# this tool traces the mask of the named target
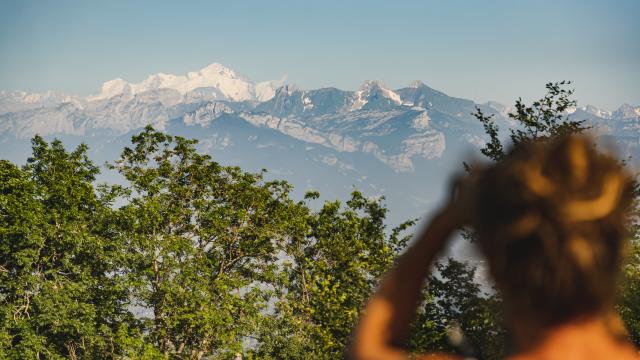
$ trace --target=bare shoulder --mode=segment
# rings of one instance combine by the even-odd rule
[[[520,354],[509,357],[507,360],[539,360],[543,359],[547,360],[560,359],[583,359],[587,360],[592,359],[606,359],[629,360],[640,360],[640,350],[632,346],[625,346],[613,351],[593,351],[589,353],[585,353],[580,351],[576,351],[571,354],[564,352],[562,354],[543,352]]]
[[[432,353],[428,354],[421,355],[416,359],[423,360],[464,360],[464,358],[454,354],[444,353]]]

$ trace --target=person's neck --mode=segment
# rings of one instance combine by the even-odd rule
[[[625,352],[634,348],[623,341],[624,335],[624,328],[619,318],[615,315],[603,314],[598,314],[541,330],[541,327],[526,327],[522,325],[514,328],[516,345],[522,350],[523,358],[598,358],[599,354],[610,354],[621,351]],[[517,355],[516,359],[521,358]]]

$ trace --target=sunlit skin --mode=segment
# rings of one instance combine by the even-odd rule
[[[362,360],[395,359],[463,359],[457,355],[436,353],[417,356],[405,353],[402,349],[402,345],[409,335],[409,326],[416,315],[416,311],[421,299],[421,288],[429,272],[434,260],[458,228],[468,222],[467,213],[469,207],[463,195],[451,201],[432,218],[416,241],[401,258],[395,267],[383,279],[379,288],[367,305],[355,333],[351,352],[352,358]],[[519,351],[509,359],[523,360],[528,359],[640,359],[638,352],[630,343],[620,338],[621,322],[611,309],[550,328],[546,328],[536,325],[536,314],[523,314],[509,313],[507,308],[507,318],[519,320],[508,324],[513,334],[516,347]]]
[[[415,317],[417,307],[420,300],[422,283],[429,273],[430,267],[435,257],[443,248],[450,237],[457,227],[453,206],[448,206],[433,218],[417,241],[402,257],[394,269],[388,273],[382,281],[378,290],[368,303],[355,334],[352,350],[354,359],[370,360],[381,359],[407,359],[409,355],[401,350],[401,344],[409,336],[409,325]],[[453,355],[443,354],[427,354],[421,357],[427,359],[455,359],[460,358]]]

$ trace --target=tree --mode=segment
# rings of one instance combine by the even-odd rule
[[[288,198],[290,186],[281,181],[264,182],[261,174],[244,173],[239,168],[221,166],[208,156],[197,153],[194,146],[196,141],[167,135],[148,128],[132,138],[133,148],[126,148],[114,166],[132,184],[126,205],[120,209],[122,230],[121,243],[128,254],[126,271],[127,283],[136,307],[141,309],[142,332],[146,334],[146,345],[151,345],[150,356],[229,358],[243,351],[244,341],[257,333],[263,318],[268,314],[267,303],[274,294],[269,285],[273,283],[277,268],[278,250],[287,236],[290,209],[296,205]]]
[[[515,121],[515,126],[509,129],[509,139],[513,145],[535,140],[540,141],[564,135],[577,134],[589,129],[584,120],[574,120],[568,117],[567,111],[576,106],[577,102],[570,97],[574,94],[574,90],[565,88],[572,83],[568,81],[545,84],[547,91],[543,98],[533,102],[531,106],[525,105],[521,98],[516,100],[514,112],[508,113],[508,117]],[[500,137],[500,129],[493,119],[494,115],[487,115],[478,106],[472,115],[481,122],[489,139],[480,152],[493,161],[500,161],[504,158],[507,145]]]
[[[640,348],[640,226],[638,223],[638,217],[640,210],[637,193],[639,193],[638,185],[635,186],[636,198],[632,206],[633,209],[630,221],[630,241],[628,245],[626,260],[624,264],[619,295],[619,301],[617,305],[617,309],[624,323],[629,334],[630,339]]]
[[[476,279],[477,268],[469,263],[450,258],[435,264],[435,273],[429,277],[425,291],[425,301],[412,328],[412,336],[409,342],[409,349],[415,353],[422,353],[435,351],[458,352],[468,352],[464,355],[480,356],[484,359],[494,359],[503,358],[506,352],[504,339],[505,333],[503,328],[499,310],[501,303],[495,291],[488,293],[482,290],[482,286]],[[451,332],[458,329],[465,335],[465,343],[459,344],[452,343]]]
[[[94,190],[93,182],[98,170],[87,157],[87,147],[81,144],[73,152],[67,152],[59,140],[48,144],[38,136],[33,139],[33,155],[21,169],[6,161],[0,161],[0,351],[3,358],[106,358],[115,352],[115,334],[127,313],[123,306],[126,294],[119,285],[119,277],[113,273],[117,267],[119,248],[109,237],[103,222],[113,214],[109,206],[112,199],[109,189],[104,186],[102,194]]]
[[[354,325],[381,275],[390,268],[411,238],[405,233],[415,222],[410,220],[389,231],[385,225],[387,210],[383,198],[368,198],[356,190],[346,202],[326,201],[316,209],[311,202],[319,198],[318,192],[308,192],[303,202],[290,199],[291,186],[283,181],[266,181],[263,173],[247,173],[236,167],[223,166],[195,150],[196,141],[164,134],[148,127],[132,138],[132,146],[124,149],[118,161],[110,165],[128,181],[123,187],[94,183],[99,170],[88,158],[84,144],[69,153],[58,140],[48,143],[38,136],[33,139],[33,154],[24,167],[0,160],[0,358],[189,358],[232,359],[238,354],[251,358],[292,359],[330,359],[343,357]],[[507,344],[501,322],[499,294],[476,281],[476,267],[450,258],[435,265],[437,270],[425,285],[425,298],[408,345],[411,351],[460,350],[449,342],[447,334],[457,325],[464,333],[468,342],[486,359],[503,358]],[[565,111],[575,104],[565,83],[547,84],[547,95],[527,107],[519,99],[510,118],[520,125],[509,131],[509,142],[518,143],[586,130],[584,122],[568,119]],[[618,308],[636,345],[640,342],[640,248],[636,223],[632,223],[633,236]],[[493,161],[502,161],[506,144],[497,123],[477,109],[475,115],[485,128],[489,140],[481,152]]]
[[[406,222],[391,230],[390,234],[386,234],[384,221],[387,211],[381,199],[368,199],[360,192],[354,191],[344,207],[339,201],[327,202],[316,212],[310,211],[308,206],[302,206],[304,214],[299,214],[294,218],[299,219],[297,229],[284,248],[288,259],[284,265],[271,331],[263,332],[257,353],[260,357],[284,359],[293,358],[304,359],[308,358],[331,359],[342,357],[362,308],[374,289],[380,276],[388,270],[400,250],[404,248],[409,238],[402,232],[412,225],[413,221]],[[307,193],[307,200],[318,198],[319,193]]]
[[[196,141],[167,135],[149,127],[132,138],[132,148],[125,148],[119,160],[109,166],[120,172],[128,183],[124,186],[95,185],[98,168],[86,157],[86,145],[68,153],[57,139],[50,144],[38,137],[34,138],[33,156],[23,169],[3,160],[0,164],[0,352],[7,358],[202,358],[234,358],[236,353],[269,358],[333,358],[341,355],[360,310],[380,277],[409,239],[401,233],[413,223],[408,222],[387,233],[384,222],[387,210],[382,199],[368,199],[355,190],[348,202],[326,202],[317,212],[307,202],[320,196],[310,192],[306,201],[294,202],[289,198],[290,186],[284,181],[265,181],[262,174],[246,173],[235,167],[225,167],[195,151]]]

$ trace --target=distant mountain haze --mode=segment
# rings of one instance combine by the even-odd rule
[[[477,104],[470,100],[452,97],[417,81],[402,89],[391,89],[378,81],[366,81],[355,91],[327,88],[305,90],[286,83],[285,79],[256,83],[220,64],[214,63],[200,70],[181,75],[155,74],[136,84],[119,78],[105,82],[97,93],[89,96],[76,96],[58,92],[30,93],[18,91],[0,91],[0,157],[23,163],[29,154],[29,139],[35,134],[62,139],[69,147],[82,141],[88,144],[97,163],[115,160],[132,135],[148,124],[170,133],[200,139],[200,149],[213,155],[216,161],[254,171],[267,168],[270,177],[287,180],[294,184],[298,197],[308,190],[319,190],[325,199],[346,198],[354,186],[371,196],[386,196],[392,223],[421,216],[435,205],[443,195],[447,179],[453,171],[461,171],[463,156],[480,148],[486,139],[481,125],[471,114],[477,106],[494,117],[505,130],[513,125],[507,115],[511,107],[495,102]],[[640,106],[623,105],[614,111],[606,111],[588,105],[571,110],[567,115],[575,119],[585,119],[593,126],[595,136],[615,140],[625,155],[640,155]],[[540,83],[541,97],[545,87]]]

